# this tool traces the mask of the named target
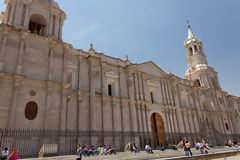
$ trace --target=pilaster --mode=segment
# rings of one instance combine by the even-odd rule
[[[5,61],[4,63],[5,59],[5,53],[6,55],[5,49],[8,36],[8,30],[3,30],[2,39],[1,45],[2,43],[0,50],[0,72],[4,70],[4,65]]]
[[[53,64],[54,58],[53,60],[54,56],[54,48],[55,44],[51,43],[50,46],[49,55],[49,59],[48,74],[48,80],[52,81],[50,80],[52,80],[53,72]]]
[[[17,74],[20,75],[22,74],[23,63],[23,59],[26,47],[26,34],[24,33],[22,33],[21,37],[19,50],[18,53],[18,61],[16,71]]]
[[[61,96],[61,104],[59,114],[59,130],[63,130],[61,131],[67,130],[67,125],[66,127],[67,121],[67,99],[68,95],[67,94],[67,90],[70,86],[70,84],[66,83],[62,83]]]
[[[18,106],[19,95],[19,91],[21,87],[21,83],[23,78],[24,77],[15,75],[13,77],[13,88],[11,100],[11,107],[10,105],[9,113],[8,128],[15,128],[16,119],[18,112],[17,106]]]

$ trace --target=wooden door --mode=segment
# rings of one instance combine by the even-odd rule
[[[166,140],[164,128],[164,123],[162,117],[157,113],[153,113],[151,117],[151,125],[153,137],[154,148],[155,147],[158,145],[163,144],[165,147],[166,145]]]

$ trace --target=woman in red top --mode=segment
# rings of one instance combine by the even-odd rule
[[[18,149],[14,149],[12,153],[10,154],[9,159],[10,160],[17,160],[18,156]]]

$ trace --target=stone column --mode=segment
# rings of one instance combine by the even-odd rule
[[[165,86],[164,81],[165,80],[161,79],[161,88],[163,92],[163,95],[164,105],[167,105],[168,104],[166,96]]]
[[[105,77],[104,72],[104,65],[101,59],[101,94],[102,92],[101,101],[101,128],[102,132],[101,139],[102,144],[104,144],[104,115],[103,111],[104,103],[104,87],[106,82],[104,82],[104,75]]]
[[[178,120],[177,109],[176,107],[173,111],[174,122],[175,124],[175,129],[176,133],[179,133],[180,132]]]
[[[214,104],[217,117],[218,124],[220,129],[220,133],[223,133],[223,129],[221,123],[219,114],[220,110],[219,105],[217,105],[218,103],[216,97],[215,98],[214,93],[211,94]]]
[[[169,94],[170,104],[173,106],[174,105],[172,92],[171,87],[171,85],[169,81],[167,81],[168,89]]]
[[[6,30],[4,30],[2,36],[2,44],[0,50],[0,71],[3,71],[4,70],[4,66],[5,54],[6,54],[5,51],[6,44],[8,36],[8,31]]]
[[[118,80],[119,94],[118,92],[120,99],[119,103],[120,107],[121,123],[121,132],[124,132],[123,117],[123,105],[122,98],[123,100],[122,96],[121,81],[121,75],[120,66],[118,66]],[[124,150],[124,146],[125,142],[124,144],[125,139],[124,136],[121,136],[119,140],[120,140],[120,149],[121,151]]]
[[[16,118],[18,113],[19,113],[17,108],[18,104],[19,96],[19,91],[21,86],[21,82],[23,78],[24,77],[19,76],[15,76],[17,75],[13,76],[13,93],[11,99],[11,104],[9,109],[9,113],[8,128],[15,128],[16,126],[15,124],[17,119]]]
[[[165,110],[166,116],[165,114],[167,123],[168,133],[172,133],[172,131],[171,124],[169,123],[171,123],[170,120],[169,114],[169,110],[167,107]]]
[[[13,25],[18,26],[19,26],[19,22],[21,19],[21,15],[22,15],[20,11],[20,5],[18,1],[16,4],[16,7],[14,15]]]
[[[53,68],[54,54],[54,44],[50,44],[49,59],[48,74],[48,80],[52,81],[50,80],[52,80]]]
[[[54,24],[53,20],[53,16],[54,16],[52,11],[50,11],[49,19],[48,32],[48,37],[49,37],[53,36],[53,22]]]
[[[12,5],[9,21],[8,24],[11,25],[15,25],[13,24],[14,22],[14,15],[16,7],[16,2],[14,1],[13,0]]]
[[[94,104],[95,94],[94,84],[93,75],[94,74],[93,71],[94,61],[93,63],[92,59],[89,59],[88,62],[88,67],[89,83],[89,94],[90,92],[89,101],[89,122],[88,127],[89,125],[89,131],[93,130],[92,125],[92,109]]]
[[[62,67],[62,81],[63,83],[67,83],[67,54],[70,49],[68,45],[64,45],[63,48],[63,56],[62,60],[63,58]]]
[[[148,139],[150,139],[149,130],[150,126],[149,128],[148,123],[147,110],[146,101],[146,97],[145,99],[146,95],[145,92],[145,88],[143,76],[141,73],[142,90],[143,94],[144,107],[144,111],[145,123],[146,126],[145,126],[147,134]]]
[[[162,82],[160,78],[159,80],[160,87],[161,97],[161,103],[159,104],[164,105],[165,105],[163,94]]]
[[[63,131],[67,130],[66,126],[67,122],[67,104],[66,106],[67,102],[67,90],[70,86],[70,84],[64,83],[62,83],[61,98],[61,103],[59,115],[59,130]]]
[[[62,40],[62,33],[63,21],[62,17],[60,17],[59,22],[59,36],[58,34],[59,40]]]
[[[131,132],[136,131],[139,133],[140,131],[140,123],[138,111],[139,110],[138,105],[137,87],[137,79],[136,81],[137,75],[136,77],[135,73],[130,73],[130,72],[128,69],[127,76],[128,74],[127,80],[128,96],[129,101],[130,99],[129,108],[130,106],[129,111],[130,115],[131,113],[130,119]],[[134,123],[134,121],[132,115],[135,115],[136,117],[135,121],[136,123]],[[137,123],[137,127],[136,127],[133,129],[132,129],[134,125],[135,124],[136,124]],[[130,87],[131,86],[132,91],[130,94]]]
[[[177,113],[179,128],[179,132],[186,133],[186,129],[184,121],[184,118],[182,114],[182,107],[181,109],[182,105],[181,97],[180,95],[178,83],[174,83],[176,84],[176,88],[177,92],[176,90],[177,96],[176,96],[178,99],[178,103],[179,101],[178,106],[176,103],[177,109]]]
[[[170,98],[169,94],[168,85],[166,80],[164,80],[164,85],[166,96],[167,105],[171,105],[170,101],[169,97]]]
[[[55,17],[55,22],[54,35],[56,38],[57,40],[59,37],[59,22],[60,18],[57,14]]]
[[[141,132],[145,133],[143,132],[145,132],[144,126],[144,122],[143,117],[144,119],[143,114],[143,104],[142,103],[143,99],[143,95],[141,89],[142,89],[141,84],[140,77],[140,73],[137,73],[138,86],[139,96],[140,102],[141,104],[139,106],[140,111],[139,112],[141,119],[141,124],[142,128]]]
[[[10,15],[10,10],[12,6],[11,5],[7,5],[6,10],[6,16],[4,18],[3,23],[8,24],[8,20]]]
[[[80,54],[78,57],[78,65],[77,80],[78,80],[77,87],[78,91],[77,98],[77,115],[76,119],[77,123],[77,132],[79,132],[80,127],[79,125],[80,121],[80,116],[79,118],[80,112],[80,106],[81,108],[80,103],[82,100],[82,95],[80,89],[81,81],[79,80],[81,80],[80,76],[81,70],[81,66],[80,68],[81,64],[81,59],[82,61]]]
[[[26,39],[25,35],[22,35],[21,37],[19,50],[18,53],[18,61],[17,65],[16,72],[18,75],[22,74],[23,62],[24,55],[25,51]]]
[[[26,9],[24,21],[24,28],[27,29],[28,29],[30,17],[28,16],[30,16],[29,13],[29,4],[26,4]]]
[[[173,109],[171,108],[167,111],[169,111],[169,116],[171,128],[171,131],[173,135],[171,136],[173,136],[173,140],[172,141],[174,142],[176,138],[175,135],[176,132],[175,127],[174,119],[173,114]]]
[[[166,131],[167,135],[166,133],[167,137],[167,144],[169,141],[169,136],[171,139],[171,134],[169,122],[168,116],[168,112],[166,107],[164,107],[164,111],[165,121],[166,122],[165,127]]]
[[[48,116],[51,116],[47,114],[49,113],[48,111],[51,106],[51,101],[52,95],[51,97],[52,93],[52,83],[50,81],[46,81],[46,89],[45,96],[46,94],[45,101],[44,111],[43,124],[43,129],[52,129],[48,127],[47,124],[48,120]]]

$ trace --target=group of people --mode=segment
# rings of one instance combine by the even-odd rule
[[[135,154],[139,152],[140,152],[139,147],[134,143],[132,144],[130,144],[129,150]]]
[[[195,142],[195,146],[196,150],[199,150],[201,154],[208,154],[208,150],[209,150],[211,145],[209,145],[203,138],[201,141]]]
[[[14,150],[10,153],[12,154],[9,154],[8,148],[3,148],[5,149],[1,152],[0,153],[0,160],[17,160],[18,156],[18,149],[12,149]]]
[[[183,148],[185,152],[185,156],[187,156],[191,155],[192,157],[191,146],[191,145],[189,141],[187,141],[181,140],[179,144],[176,146],[179,148]]]
[[[77,151],[79,159],[80,157],[81,159],[82,155],[96,155],[101,154],[105,155],[109,153],[110,154],[114,153],[115,154],[116,154],[115,150],[109,145],[107,148],[105,145],[103,146],[100,145],[99,147],[95,149],[94,146],[90,147],[86,146],[88,147],[78,145],[78,149]],[[185,152],[185,156],[192,156],[191,145],[189,141],[187,141],[181,140],[179,144],[177,146],[173,143],[169,143],[168,148],[170,149],[177,150],[178,148],[182,148]],[[201,154],[208,154],[208,150],[213,147],[212,145],[207,143],[206,140],[202,139],[201,141],[196,141],[195,144],[195,149],[200,151]],[[134,143],[130,143],[126,146],[125,151],[127,151],[127,150],[132,152],[135,154],[139,152],[140,152],[140,150],[138,146]],[[227,140],[225,144],[225,145],[230,147],[234,146],[238,146],[239,144],[237,140],[233,139],[231,142],[231,140]],[[145,145],[145,151],[150,154],[153,154],[153,149],[152,149],[150,144],[149,143]],[[159,144],[161,145],[157,145],[157,150],[163,151],[167,149],[163,144]]]
[[[100,154],[103,155],[112,154],[116,154],[116,152],[114,148],[110,145],[107,147],[104,145],[102,146],[101,144],[100,146],[96,148],[92,145],[91,147],[89,146],[83,146],[85,145],[81,146],[79,143],[77,146],[77,160],[81,160],[83,154],[83,156],[88,156],[92,155],[92,156]]]
[[[162,143],[159,145],[157,145],[157,150],[159,150],[163,152],[166,148]]]
[[[226,140],[225,145],[225,146],[232,147],[234,146],[238,148],[238,147],[240,144],[236,139],[230,140],[231,139]]]

